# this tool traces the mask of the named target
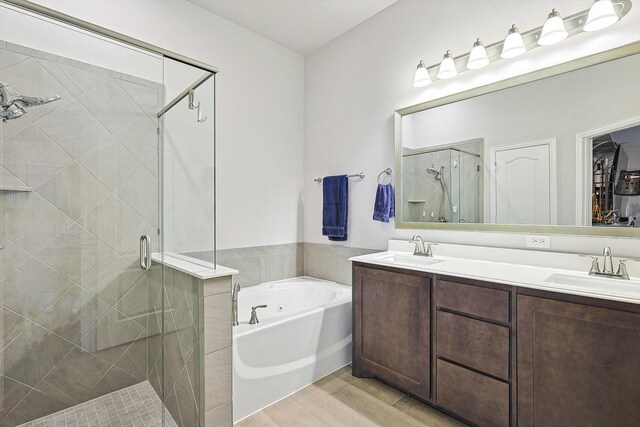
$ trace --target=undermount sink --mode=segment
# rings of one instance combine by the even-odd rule
[[[408,255],[389,255],[379,259],[382,261],[400,265],[418,267],[427,267],[434,264],[441,262],[442,260],[429,257],[425,257]]]
[[[640,281],[636,280],[626,280],[615,278],[600,277],[580,275],[553,273],[543,280],[545,283],[569,289],[577,289],[592,292],[598,294],[605,294],[614,295],[620,293],[628,296],[630,292],[640,297]]]

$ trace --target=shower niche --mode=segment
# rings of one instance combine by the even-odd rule
[[[402,155],[404,168],[402,194],[403,212],[403,220],[411,222],[472,223],[482,222],[482,165],[483,139],[479,139],[441,146],[434,146],[416,149],[404,147]]]

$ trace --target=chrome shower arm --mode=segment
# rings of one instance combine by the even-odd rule
[[[18,108],[27,107],[25,108],[46,104],[61,99],[60,95],[54,94],[45,97],[29,96],[21,94],[10,87],[7,82],[0,81],[0,102],[3,108],[8,109],[17,103],[22,104],[18,106]]]

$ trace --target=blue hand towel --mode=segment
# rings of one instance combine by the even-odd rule
[[[374,206],[373,220],[384,222],[389,222],[389,219],[395,217],[395,192],[392,184],[378,184]]]
[[[328,236],[329,240],[336,241],[347,241],[347,235],[348,197],[348,180],[347,175],[341,175],[339,176],[331,176],[323,178],[323,221],[322,234]]]

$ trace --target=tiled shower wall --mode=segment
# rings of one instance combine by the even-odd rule
[[[147,338],[159,331],[149,322],[148,277],[138,265],[138,239],[141,234],[157,237],[158,149],[155,118],[161,92],[161,86],[100,68],[0,41],[0,78],[22,94],[38,96],[57,94],[62,98],[50,104],[29,108],[24,116],[0,125],[0,185],[4,188],[31,187],[32,191],[0,191],[1,224],[0,277],[0,426],[13,426],[145,380],[147,376]]]

